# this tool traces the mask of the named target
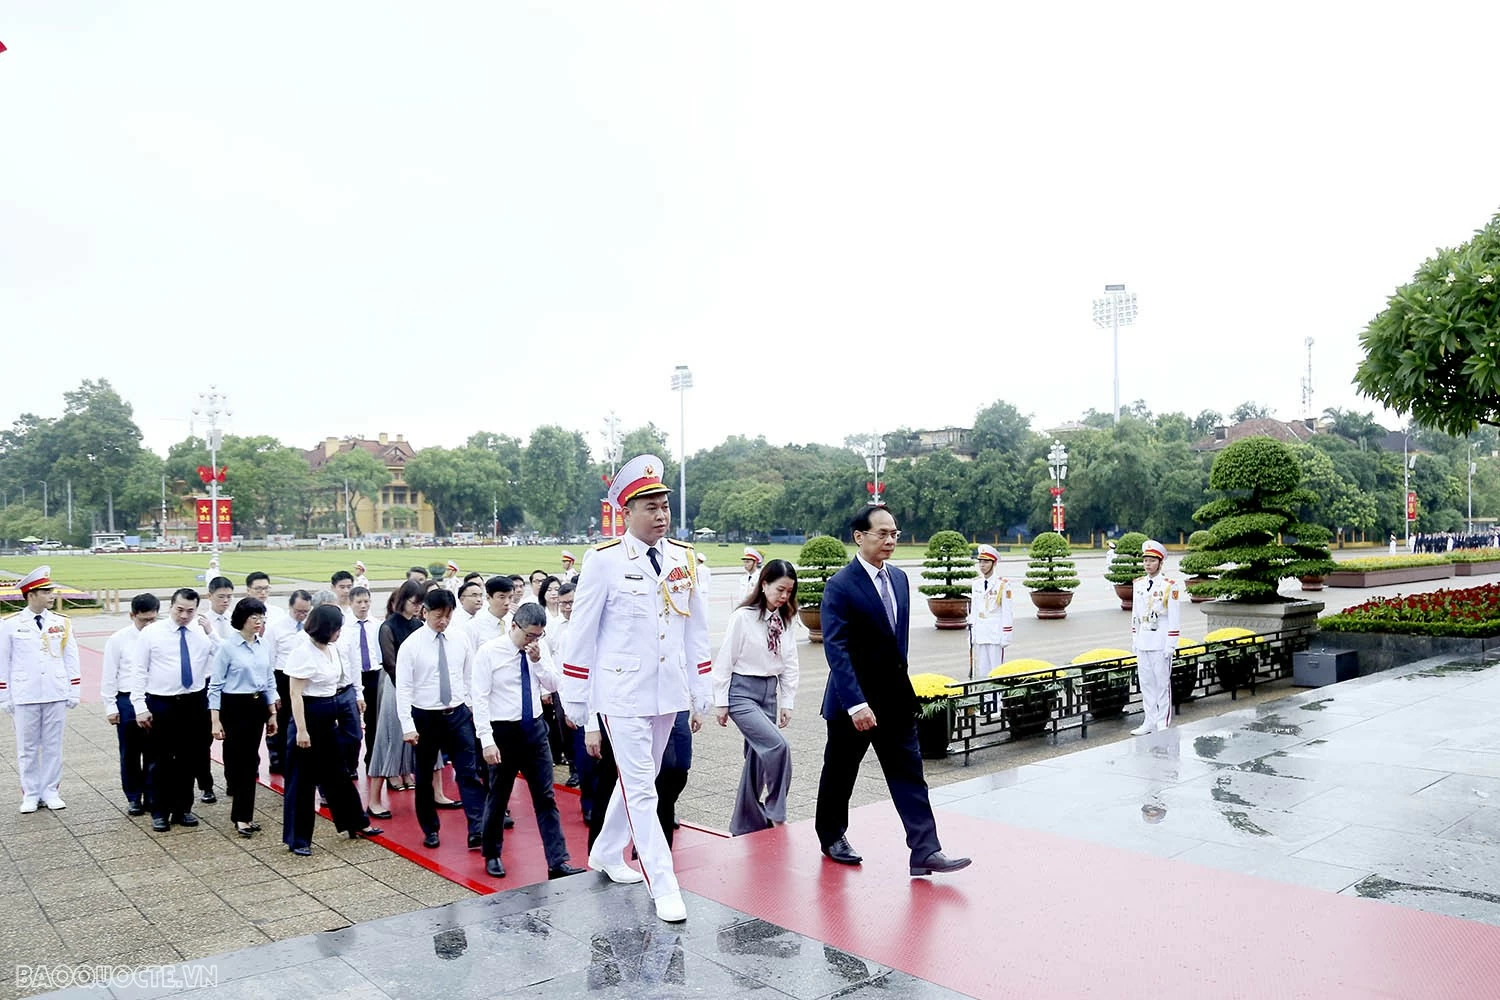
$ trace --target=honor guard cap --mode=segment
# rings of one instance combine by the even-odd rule
[[[998,563],[999,559],[999,554],[997,549],[990,545],[986,544],[982,544],[978,546],[978,559],[988,559]]]
[[[660,493],[671,492],[671,488],[663,483],[661,477],[664,465],[659,457],[647,454],[633,458],[620,468],[610,486],[608,498],[612,507],[618,509],[623,507],[631,500],[638,497]]]
[[[707,560],[706,555],[701,552],[697,552],[696,555],[697,561],[701,564],[706,564]]]
[[[1163,544],[1154,540],[1148,540],[1142,544],[1142,556],[1154,556],[1164,561],[1166,557],[1166,551]]]
[[[357,570],[364,571],[366,568],[365,564],[361,561],[356,560],[354,566]]]
[[[567,550],[563,550],[560,557],[570,563],[576,562],[575,558],[571,552]]]
[[[756,549],[747,545],[743,551],[742,559],[753,559],[758,566],[763,562],[763,555]]]
[[[447,563],[447,568],[457,573],[460,569],[459,565],[453,560],[449,560]]]
[[[53,588],[53,584],[50,578],[50,566],[44,565],[34,569],[19,582],[19,591],[24,596],[35,590],[44,590]]]

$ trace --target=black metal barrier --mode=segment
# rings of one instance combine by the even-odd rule
[[[962,753],[967,766],[970,753],[1017,739],[1078,728],[1086,738],[1089,723],[1140,710],[1140,689],[1133,655],[1007,676],[952,683],[949,754]],[[1171,682],[1174,707],[1194,699],[1228,691],[1233,699],[1241,688],[1254,692],[1257,684],[1292,675],[1293,653],[1307,648],[1311,632],[1302,628],[1178,648],[1173,660]]]

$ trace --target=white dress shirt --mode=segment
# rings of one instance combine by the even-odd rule
[[[359,619],[354,618],[352,612],[345,615],[345,621],[338,644],[345,660],[357,674],[364,670],[360,647],[361,624]],[[378,670],[381,666],[381,653],[379,641],[379,631],[380,623],[371,618],[365,618],[363,624],[370,661],[370,670]]]
[[[413,709],[436,710],[455,707],[468,701],[474,655],[465,635],[447,636],[425,625],[407,637],[398,651],[396,673],[397,711],[403,734],[417,731],[412,716]],[[446,703],[441,700],[438,661],[438,648],[440,643],[444,646],[450,681],[450,698]]]
[[[545,642],[555,663],[560,662],[563,654],[564,643],[571,620],[560,615],[554,620],[549,616],[549,625],[545,637]]]
[[[214,612],[210,609],[200,611],[200,616],[207,622],[210,639],[214,642],[215,649],[221,643],[232,638],[237,638],[231,624],[230,615],[228,611],[222,614]]]
[[[487,606],[481,608],[468,624],[475,650],[491,640],[506,635],[510,624],[510,616],[509,612],[502,618],[496,618]]]
[[[714,706],[727,708],[732,674],[778,678],[778,704],[781,709],[792,710],[798,684],[799,668],[793,624],[787,624],[780,637],[778,654],[771,652],[768,645],[769,625],[767,616],[755,607],[740,607],[731,615],[724,638],[713,665]]]
[[[357,668],[352,669],[345,663],[337,644],[329,644],[321,649],[310,640],[297,644],[287,659],[283,672],[290,678],[304,678],[307,682],[303,692],[303,697],[330,697],[349,682],[350,673],[357,673]]]
[[[205,689],[215,646],[195,621],[181,630],[170,618],[158,620],[140,631],[135,652],[122,658],[119,684],[131,692],[131,701],[138,715],[147,713],[145,695],[175,696]],[[182,634],[186,636],[192,682],[191,687],[184,687],[181,680],[180,651]]]
[[[284,666],[295,646],[306,640],[306,635],[302,628],[303,623],[296,621],[288,612],[274,621],[269,620],[265,628],[263,639],[270,647],[273,670],[285,672]]]
[[[531,690],[523,695],[521,688],[520,657],[525,654],[515,644],[510,635],[484,643],[475,657],[473,670],[475,727],[482,745],[487,748],[495,745],[491,722],[520,722],[523,696],[531,698],[533,719],[542,719],[541,693],[557,691],[558,675],[545,641],[538,644],[540,658],[534,661],[528,660]]]
[[[103,664],[101,678],[101,698],[108,712],[113,712],[112,706],[121,690],[119,686],[126,658],[137,653],[140,630],[132,623],[116,631],[107,641],[103,655]]]

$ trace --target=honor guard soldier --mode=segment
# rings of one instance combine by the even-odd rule
[[[369,589],[370,585],[366,574],[367,569],[364,563],[360,560],[356,560],[354,564],[354,573],[353,586]]]
[[[1146,575],[1133,581],[1132,616],[1132,651],[1137,655],[1137,666],[1145,720],[1130,733],[1137,736],[1165,730],[1171,725],[1172,707],[1170,681],[1172,660],[1180,631],[1180,585],[1162,572],[1166,549],[1160,542],[1148,540],[1141,546]]]
[[[740,582],[740,589],[734,600],[736,605],[742,600],[753,595],[756,591],[764,555],[754,547],[746,546],[743,551],[742,562],[744,569],[744,575]]]
[[[1005,647],[1011,643],[1013,623],[1012,582],[994,572],[999,560],[998,550],[989,545],[980,545],[978,553],[979,575],[972,581],[969,620],[977,676],[988,677],[989,671],[1003,663]]]
[[[617,883],[642,882],[643,876],[623,862],[623,851],[633,839],[658,917],[669,922],[685,920],[686,911],[674,872],[670,849],[658,817],[658,795],[655,783],[678,713],[691,710],[690,730],[696,732],[713,699],[706,607],[697,578],[693,546],[667,538],[671,523],[669,488],[661,481],[662,462],[657,456],[641,455],[624,464],[608,490],[612,508],[625,511],[626,535],[598,546],[578,586],[564,658],[560,692],[567,716],[574,725],[584,729],[590,713],[598,713],[620,771],[588,863]],[[597,732],[586,733],[588,754],[598,757],[602,740]]]
[[[560,582],[568,582],[576,579],[578,575],[575,565],[576,560],[574,556],[570,551],[565,549],[561,554],[562,569],[558,575]]]
[[[54,811],[67,807],[59,794],[66,709],[78,706],[81,693],[80,659],[69,619],[48,609],[53,590],[49,566],[39,566],[20,581],[19,588],[28,606],[0,622],[0,709],[14,715],[18,766],[22,795],[20,813],[35,813],[39,803]]]

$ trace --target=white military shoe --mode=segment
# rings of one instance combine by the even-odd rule
[[[638,871],[620,861],[609,864],[590,855],[588,859],[589,867],[602,872],[612,881],[619,884],[635,884],[644,881],[644,876]]]
[[[24,796],[21,802],[19,811],[23,814],[29,814],[34,813],[38,810],[39,800],[33,796]]]
[[[681,922],[686,920],[687,914],[685,903],[680,891],[658,897],[654,900],[657,917],[666,922]]]
[[[1148,735],[1156,731],[1150,724],[1144,724],[1130,731],[1131,736],[1138,736]]]
[[[66,808],[66,802],[59,796],[55,795],[43,800],[42,804],[50,810],[61,810]]]

